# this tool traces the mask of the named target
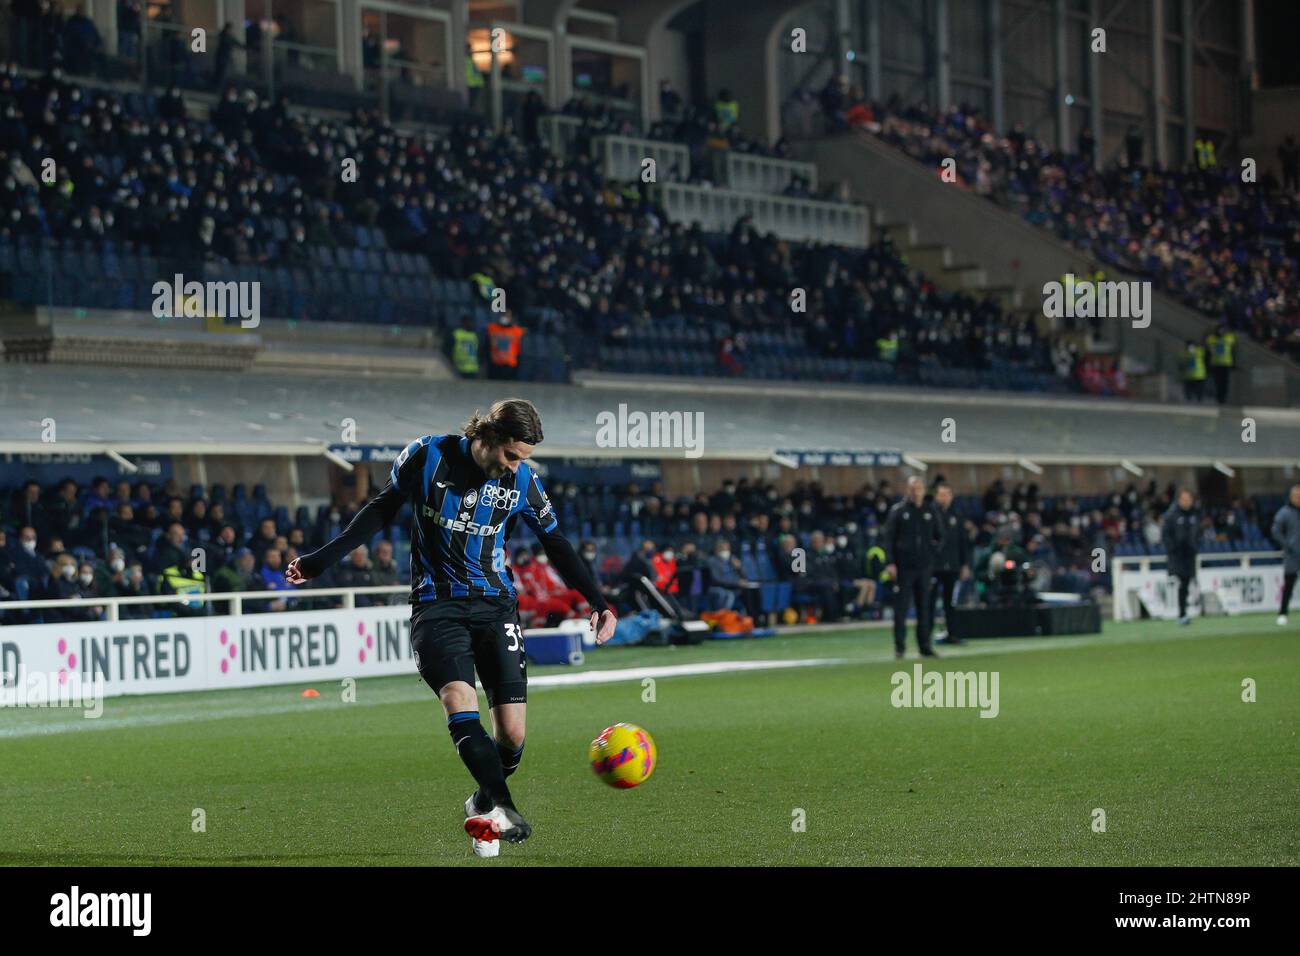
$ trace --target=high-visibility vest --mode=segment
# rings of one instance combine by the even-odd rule
[[[524,333],[523,329],[518,326],[506,326],[493,322],[488,327],[488,335],[491,361],[495,365],[502,365],[512,367],[517,366],[520,349],[520,341]]]
[[[206,587],[203,573],[192,569],[188,573],[184,571],[177,565],[171,565],[163,571],[160,578],[160,585],[164,582],[170,587],[172,593],[179,595],[198,594],[205,593]],[[187,608],[197,609],[202,607],[202,601],[188,601],[183,603]]]
[[[477,333],[461,328],[453,330],[453,343],[452,358],[455,368],[464,375],[471,376],[477,375],[479,371],[479,339]]]
[[[897,336],[892,336],[888,338],[879,338],[876,342],[879,358],[884,361],[892,363],[896,361],[899,347]]]
[[[714,105],[715,115],[722,128],[726,129],[738,122],[740,109],[739,101],[733,100],[717,100]]]
[[[887,555],[882,546],[874,545],[867,549],[865,557],[868,575],[873,561],[887,566]],[[891,578],[886,571],[882,570],[880,577],[881,582]]]
[[[486,84],[483,75],[477,68],[474,62],[472,54],[467,54],[465,63],[466,79],[467,88],[472,89],[481,88]]]
[[[1199,168],[1204,169],[1212,168],[1216,166],[1215,146],[1212,140],[1198,138],[1194,144],[1196,159]]]
[[[1236,337],[1234,333],[1229,332],[1222,335],[1212,334],[1207,337],[1206,342],[1210,350],[1210,365],[1218,367],[1231,367],[1234,363],[1234,352]]]
[[[1203,381],[1206,377],[1205,351],[1203,347],[1195,345],[1186,351],[1183,357],[1183,376],[1185,381]]]
[[[1098,269],[1090,275],[1075,275],[1071,273],[1063,274],[1061,278],[1062,287],[1067,297],[1074,301],[1084,294],[1087,286],[1093,286],[1105,280],[1105,271]]]

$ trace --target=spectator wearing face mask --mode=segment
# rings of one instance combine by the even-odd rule
[[[570,603],[550,593],[551,586],[545,573],[548,569],[526,547],[516,550],[512,564],[512,575],[517,587],[519,608],[521,613],[550,627],[571,616],[572,608]]]
[[[38,539],[36,529],[30,526],[23,526],[19,533],[19,548],[12,553],[15,577],[27,577],[33,595],[39,595],[43,593],[49,574],[46,563],[38,551]]]
[[[800,600],[810,603],[817,609],[818,620],[825,622],[836,622],[840,616],[841,565],[836,555],[834,542],[829,540],[821,530],[813,531],[809,538],[809,552],[806,557],[806,573],[797,588]]]
[[[709,602],[712,610],[733,610],[739,602],[743,604],[747,583],[742,574],[740,559],[733,556],[730,543],[724,539],[719,539],[715,545],[713,554],[706,564],[709,580]]]
[[[677,578],[677,561],[675,551],[669,546],[654,556],[652,562],[655,569],[655,583],[659,590],[676,596],[679,591],[679,584]]]
[[[47,596],[51,599],[66,601],[78,599],[81,595],[81,586],[78,580],[78,566],[76,560],[69,554],[64,553],[57,556],[54,561],[54,572]],[[95,620],[96,616],[86,607],[65,607],[61,608],[46,608],[43,613],[46,622],[74,622]]]
[[[96,578],[94,566],[89,562],[81,562],[77,568],[77,594],[80,599],[91,599],[104,596],[104,592],[99,588]],[[88,616],[83,617],[82,620],[101,620],[105,618],[104,605],[80,608],[84,612],[88,612]]]
[[[541,544],[535,544],[532,549],[533,562],[535,569],[535,579],[547,597],[563,602],[571,613],[575,613],[580,616],[587,616],[590,612],[589,604],[580,592],[569,587],[550,563],[550,559]]]
[[[595,543],[589,540],[584,540],[580,546],[580,556],[587,568],[592,580],[596,582],[603,592],[607,592],[608,588],[604,583],[598,567],[599,562],[598,553]]]
[[[115,544],[110,546],[106,561],[95,569],[96,586],[100,594],[107,596],[116,596],[126,581],[126,557],[125,552]]]
[[[138,561],[132,561],[127,564],[123,577],[123,583],[117,591],[115,597],[143,597],[150,594],[149,583],[145,575],[143,565]],[[119,618],[128,620],[145,619],[152,617],[152,606],[140,603],[136,604],[119,604]]]
[[[849,536],[846,529],[840,529],[835,538],[835,556],[837,560],[839,580],[848,585],[849,594],[844,609],[846,615],[851,617],[865,614],[866,610],[875,602],[876,588],[876,581],[866,575],[865,556],[861,549]]]

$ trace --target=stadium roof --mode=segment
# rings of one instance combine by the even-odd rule
[[[0,452],[159,454],[321,454],[341,441],[344,419],[354,419],[358,445],[403,444],[420,435],[457,429],[476,408],[485,409],[498,398],[513,394],[533,400],[543,412],[547,438],[538,456],[678,457],[684,450],[597,446],[597,416],[627,410],[703,413],[702,458],[768,460],[776,450],[895,451],[915,461],[1063,464],[1209,465],[1282,467],[1300,464],[1300,410],[1224,408],[1002,393],[729,382],[669,377],[637,378],[588,374],[576,385],[310,376],[7,363],[0,367]],[[1256,442],[1241,440],[1246,415],[1256,421]],[[55,420],[55,444],[40,441],[45,419]],[[955,443],[942,440],[945,419],[955,424]]]

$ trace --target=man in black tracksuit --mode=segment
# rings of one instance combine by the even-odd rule
[[[896,659],[904,655],[907,613],[910,605],[915,604],[917,620],[917,641],[922,656],[937,657],[930,643],[930,583],[936,559],[943,542],[943,533],[940,516],[936,508],[925,500],[925,488],[921,478],[914,476],[908,479],[906,498],[890,508],[881,539],[888,561],[887,571],[896,581],[894,612],[894,638]]]
[[[1196,574],[1197,542],[1201,517],[1194,507],[1195,500],[1191,491],[1185,488],[1179,491],[1177,498],[1165,514],[1162,523],[1162,541],[1166,552],[1168,575],[1178,578],[1178,615],[1181,626],[1190,624],[1187,606],[1189,587]]]
[[[1287,503],[1276,514],[1271,529],[1274,540],[1283,551],[1284,559],[1282,596],[1277,624],[1285,627],[1288,623],[1288,608],[1300,569],[1300,483],[1291,487]]]
[[[933,595],[942,601],[946,631],[939,638],[939,643],[960,644],[961,640],[951,632],[950,612],[954,606],[958,582],[969,579],[972,547],[961,518],[952,511],[953,489],[947,482],[941,482],[935,490],[935,505],[943,533],[943,541],[935,564]]]

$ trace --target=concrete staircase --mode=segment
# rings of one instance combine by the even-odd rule
[[[949,245],[922,242],[915,227],[911,224],[894,220],[876,207],[871,207],[873,236],[878,237],[888,234],[899,253],[905,257],[910,265],[942,289],[952,292],[962,292],[975,296],[994,296],[1005,311],[1014,312],[1022,308],[1025,297],[1021,290],[1009,285],[998,285],[991,282],[987,270],[976,263],[959,261],[959,257]]]

